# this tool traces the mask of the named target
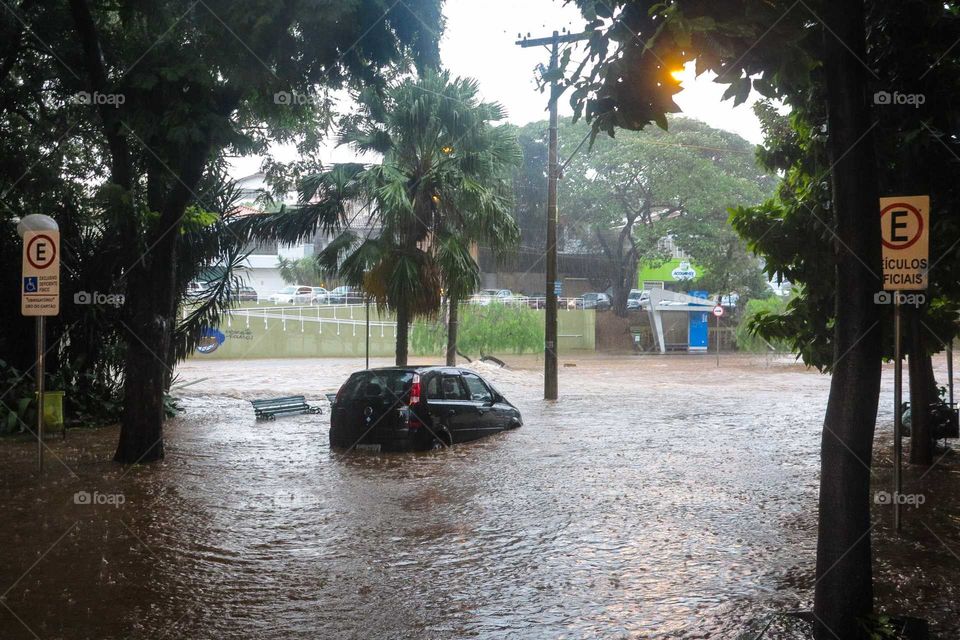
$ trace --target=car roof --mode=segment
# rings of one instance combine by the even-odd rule
[[[410,371],[417,372],[444,371],[442,370],[451,371],[477,373],[467,369],[463,369],[459,367],[442,365],[414,365],[412,366],[402,366],[380,367],[371,369],[368,371]]]

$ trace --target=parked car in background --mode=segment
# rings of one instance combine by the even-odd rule
[[[720,304],[724,307],[732,308],[736,308],[738,304],[740,296],[736,293],[730,293],[732,294],[725,295],[721,297]]]
[[[207,282],[195,281],[190,281],[187,286],[186,296],[187,298],[196,297],[200,296],[209,286]]]
[[[248,285],[242,285],[230,291],[234,300],[242,302],[248,302],[252,301],[255,302],[259,300],[259,294],[254,288]]]
[[[362,304],[365,300],[363,292],[355,287],[343,285],[335,288],[328,293],[328,304]]]
[[[607,310],[611,308],[612,304],[610,297],[604,293],[586,293],[577,301],[577,308],[584,309]]]
[[[275,304],[308,304],[312,298],[313,292],[312,287],[295,285],[285,288],[270,295],[268,300]]]
[[[470,299],[472,303],[482,306],[486,306],[494,302],[501,303],[505,303],[512,300],[514,296],[513,292],[508,289],[482,289]]]
[[[329,304],[329,293],[324,287],[312,287],[312,295],[309,303],[313,305],[325,304]]]
[[[527,306],[532,309],[542,309],[546,308],[546,294],[541,292],[532,294],[527,297]]]
[[[647,291],[638,289],[632,289],[628,295],[627,304],[627,310],[636,310],[641,308],[643,304],[649,300],[649,294]]]
[[[438,448],[477,439],[487,435],[522,426],[522,415],[504,396],[485,380],[472,371],[453,367],[417,366],[380,368],[353,373],[340,388],[332,405],[329,436],[331,448],[356,448],[380,451],[405,451]]]

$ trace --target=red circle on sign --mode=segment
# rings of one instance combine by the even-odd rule
[[[888,206],[881,211],[881,226],[883,217],[892,209],[897,208],[901,208],[906,209],[913,213],[917,220],[918,228],[914,237],[905,244],[897,245],[891,244],[882,238],[882,244],[886,247],[893,250],[903,250],[909,248],[919,240],[922,234],[924,227],[923,219],[918,209],[906,203],[895,203]]]
[[[724,315],[724,310],[722,306],[718,305],[713,308],[713,313],[716,317],[720,317]]]
[[[39,234],[31,238],[27,246],[27,259],[31,266],[36,269],[44,269],[52,263],[56,257],[56,245],[51,237],[43,234]],[[46,240],[50,244],[51,252],[49,260],[44,263],[39,264],[33,260],[32,254],[31,250],[35,242],[42,239]]]

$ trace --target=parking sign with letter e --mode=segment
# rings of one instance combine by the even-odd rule
[[[882,241],[883,289],[889,291],[916,290],[925,290],[928,285],[929,251],[929,213],[930,203],[929,196],[901,196],[880,198],[880,217]]]
[[[21,311],[23,316],[54,316],[59,314],[59,292],[60,262],[59,231],[45,230],[41,231],[26,231],[23,236],[22,288],[21,293]]]

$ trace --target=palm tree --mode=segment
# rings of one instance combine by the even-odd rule
[[[362,288],[380,308],[395,311],[397,320],[396,365],[407,364],[409,323],[416,317],[436,317],[441,309],[441,290],[445,288],[453,305],[477,290],[480,271],[470,251],[478,242],[499,248],[518,242],[519,230],[511,215],[510,174],[521,158],[516,138],[505,128],[492,126],[506,117],[501,105],[480,101],[476,80],[450,77],[447,72],[430,72],[422,78],[402,80],[381,94],[371,90],[360,95],[361,113],[346,121],[341,140],[362,153],[380,153],[383,161],[371,166],[354,163],[336,165],[303,181],[300,206],[269,219],[272,233],[285,240],[298,239],[320,230],[336,233],[334,240],[316,257],[320,267],[348,284]],[[365,232],[356,228],[348,212],[359,202],[369,214]]]

